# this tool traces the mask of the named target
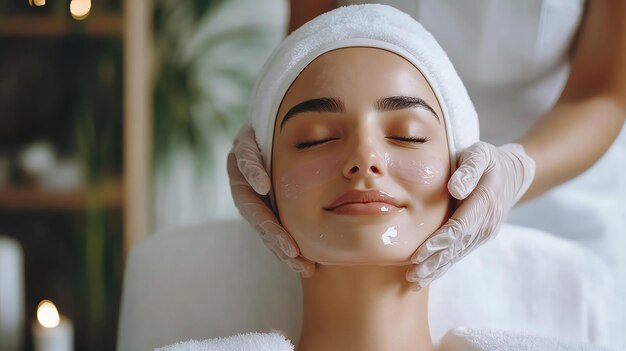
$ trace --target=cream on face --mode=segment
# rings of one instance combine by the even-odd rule
[[[341,176],[341,165],[340,160],[336,155],[328,154],[311,160],[307,163],[292,169],[279,177],[276,189],[277,195],[287,198],[298,199],[303,194],[316,188],[333,179]],[[439,158],[429,156],[418,159],[410,155],[394,153],[393,151],[384,153],[384,161],[391,175],[411,184],[430,186],[439,186],[445,174],[447,164]]]
[[[404,181],[411,183],[417,183],[429,186],[439,186],[445,175],[446,169],[447,167],[449,170],[448,164],[439,158],[429,156],[418,158],[406,157],[390,157],[389,162],[389,168],[393,174]]]
[[[385,50],[359,47],[340,49],[323,54],[306,67],[293,83],[283,99],[277,115],[272,156],[272,180],[279,217],[283,225],[296,241],[304,257],[320,264],[337,265],[405,265],[418,246],[447,219],[450,201],[446,186],[450,175],[448,150],[444,123],[440,106],[426,80],[416,68],[403,58]],[[361,196],[365,192],[377,194],[386,200],[340,202],[341,198],[356,192]]]

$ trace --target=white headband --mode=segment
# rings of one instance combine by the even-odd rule
[[[271,175],[271,159],[274,128],[279,106],[289,87],[304,68],[316,58],[329,51],[349,47],[368,47],[384,49],[400,55],[418,68],[428,81],[442,107],[446,128],[452,173],[455,169],[458,153],[479,140],[479,126],[476,111],[462,82],[446,54],[433,37],[422,25],[405,13],[390,6],[373,4],[341,7],[319,16],[305,24],[286,38],[275,50],[263,67],[253,90],[250,107],[251,121],[267,172]]]

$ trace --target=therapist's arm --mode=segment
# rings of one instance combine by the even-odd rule
[[[573,52],[570,75],[563,92],[554,108],[541,118],[529,132],[517,141],[524,146],[526,153],[536,161],[535,179],[520,202],[533,198],[556,186],[577,176],[592,166],[610,147],[618,135],[626,119],[626,0],[601,0],[588,2],[584,17]]]

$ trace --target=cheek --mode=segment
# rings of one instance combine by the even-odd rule
[[[338,238],[333,235],[328,235],[322,220],[323,212],[323,196],[328,192],[324,189],[324,185],[341,176],[340,160],[335,154],[314,157],[306,156],[306,163],[296,158],[288,160],[275,169],[274,188],[279,215],[282,225],[292,236],[301,250],[303,256],[311,260],[317,260],[320,253],[315,250],[321,248],[325,251],[335,252],[334,243]]]
[[[420,229],[412,232],[413,236],[420,244],[446,221],[450,202],[450,197],[447,187],[450,172],[449,159],[432,156],[424,156],[408,158],[404,155],[398,155],[390,158],[389,173],[407,185],[405,187],[411,195],[413,201],[409,209],[414,224],[420,224]]]
[[[307,162],[294,165],[289,167],[279,175],[276,181],[275,187],[278,198],[295,199],[301,198],[302,194],[312,190],[340,175],[340,163],[338,158],[332,155],[326,155],[309,160],[307,157]]]
[[[393,176],[407,183],[425,186],[432,188],[439,188],[446,182],[449,176],[449,164],[440,158],[429,156],[421,156],[417,158],[413,155],[405,153],[386,153],[386,160],[389,172]]]

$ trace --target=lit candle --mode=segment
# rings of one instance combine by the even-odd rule
[[[60,316],[55,305],[50,301],[44,300],[39,303],[37,311],[37,320],[33,322],[33,329],[34,351],[73,351],[73,341],[74,335],[73,326],[70,320],[64,316]]]

